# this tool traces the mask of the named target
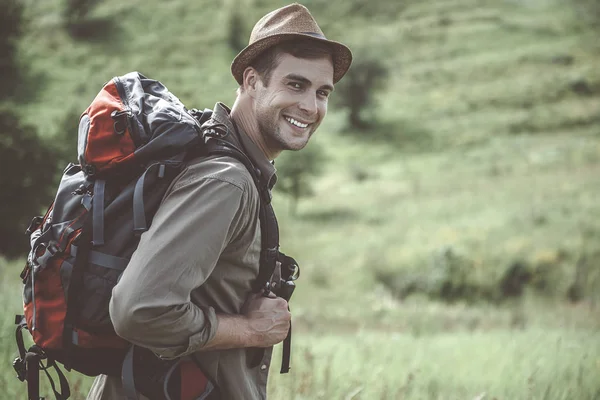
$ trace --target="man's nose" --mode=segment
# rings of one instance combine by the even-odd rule
[[[305,112],[306,114],[311,116],[317,113],[318,110],[317,101],[316,95],[308,94],[304,96],[303,97],[301,103],[300,101],[300,106],[301,110]]]

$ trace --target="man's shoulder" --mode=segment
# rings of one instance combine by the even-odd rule
[[[217,180],[234,186],[245,192],[254,192],[255,188],[252,176],[243,163],[232,157],[226,156],[210,156],[198,157],[189,161],[184,169],[176,181],[175,186],[187,185],[202,182],[208,179]]]

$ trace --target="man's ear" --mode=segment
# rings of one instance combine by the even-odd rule
[[[246,91],[252,98],[255,95],[258,83],[260,79],[256,70],[252,67],[247,67],[243,74],[243,82],[242,82],[245,93]]]

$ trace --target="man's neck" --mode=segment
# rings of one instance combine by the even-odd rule
[[[274,153],[268,147],[264,138],[259,129],[258,124],[254,118],[249,115],[247,111],[248,107],[243,107],[237,99],[231,109],[231,113],[230,115],[233,120],[250,138],[262,152],[269,161],[274,160],[279,154],[279,152]]]

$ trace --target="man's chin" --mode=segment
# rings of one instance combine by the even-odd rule
[[[282,150],[293,151],[297,151],[301,150],[305,148],[308,142],[308,140],[300,140],[296,141],[288,141],[284,143],[280,143],[281,148]]]
[[[307,144],[307,142],[304,143],[300,145],[295,146],[291,146],[286,150],[293,151],[299,151],[305,148]]]

